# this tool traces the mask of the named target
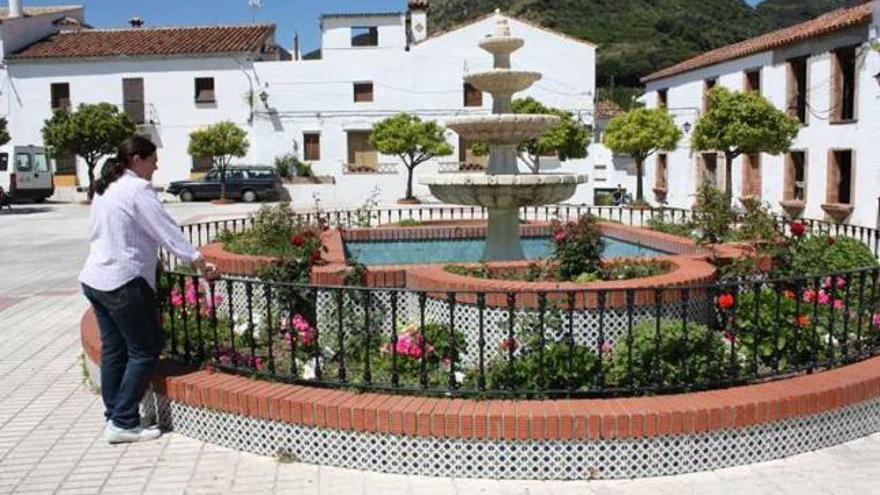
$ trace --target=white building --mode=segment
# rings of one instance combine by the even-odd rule
[[[876,225],[880,190],[880,87],[880,54],[875,46],[880,19],[877,1],[829,13],[807,22],[708,52],[642,78],[647,86],[644,100],[649,107],[665,106],[686,133],[677,150],[650,158],[646,168],[646,190],[655,189],[655,200],[665,199],[670,206],[691,207],[696,188],[705,180],[723,188],[725,162],[723,154],[697,152],[691,149],[689,132],[705,109],[704,95],[712,86],[719,85],[735,90],[758,91],[771,102],[803,123],[789,153],[775,156],[765,154],[737,157],[732,165],[732,190],[735,197],[754,195],[791,214],[815,218],[828,218],[863,225]]]
[[[381,201],[392,201],[404,195],[406,170],[396,157],[378,155],[370,149],[367,137],[373,123],[403,111],[437,121],[456,115],[490,113],[491,97],[465,87],[462,75],[491,67],[491,56],[478,48],[478,41],[493,31],[497,14],[427,37],[426,1],[411,0],[407,11],[382,14],[337,14],[321,16],[321,55],[300,57],[296,47],[291,61],[275,43],[273,26],[219,26],[200,28],[83,29],[59,33],[16,50],[8,59],[7,113],[15,142],[40,143],[40,129],[54,107],[107,101],[133,112],[161,148],[156,184],[191,176],[193,161],[186,152],[189,131],[208,124],[230,119],[249,131],[251,151],[238,162],[272,164],[275,157],[291,152],[310,164],[318,175],[335,176],[335,185],[298,185],[291,188],[293,202],[310,204],[314,192],[326,203],[360,202],[379,186]],[[551,106],[571,110],[586,124],[591,126],[595,81],[595,46],[514,18],[508,18],[514,35],[526,39],[525,47],[513,55],[513,67],[543,72],[544,78],[526,93]],[[450,130],[448,138],[456,149],[455,154],[417,167],[416,176],[459,169],[459,162],[479,162]],[[588,159],[560,162],[552,159],[542,160],[542,169],[586,172]],[[586,202],[590,195],[587,185],[573,201]],[[85,170],[82,163],[77,168],[78,184],[85,184]],[[58,174],[72,173],[71,164],[62,162]],[[416,196],[427,197],[427,188],[416,186]]]

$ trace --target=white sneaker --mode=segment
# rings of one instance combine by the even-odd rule
[[[147,441],[158,439],[163,433],[157,428],[143,428],[139,426],[134,428],[127,429],[116,427],[112,422],[108,422],[104,432],[104,437],[110,444],[129,443]]]

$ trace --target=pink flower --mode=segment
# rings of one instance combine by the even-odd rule
[[[567,233],[563,230],[558,230],[554,235],[554,239],[557,244],[560,243],[564,242],[567,238]]]
[[[875,327],[876,328],[880,329],[880,313],[875,313],[872,318],[872,322]]]
[[[820,290],[818,294],[818,300],[819,304],[826,305],[830,303],[831,303],[831,299],[830,295],[823,290]]]
[[[846,280],[842,277],[837,277],[836,280],[836,288],[841,289],[845,288],[846,284]]]
[[[178,289],[175,286],[171,291],[170,298],[172,306],[177,307],[181,307],[183,304],[183,297]]]
[[[206,317],[213,317],[215,309],[218,305],[222,303],[222,296],[219,294],[215,294],[212,301],[210,296],[206,294],[200,301],[202,315]]]
[[[816,297],[816,293],[813,289],[808,289],[803,292],[803,298],[805,302],[811,302],[815,301]]]
[[[406,356],[418,359],[422,357],[422,348],[423,340],[421,336],[410,331],[405,331],[398,336],[395,348],[396,354]],[[429,353],[433,351],[433,348],[425,343],[425,352]]]
[[[821,285],[823,289],[826,289],[831,287],[832,283],[832,277],[830,276],[826,276],[822,281]]]
[[[606,341],[602,343],[601,352],[604,354],[609,354],[613,352],[614,347],[612,343],[608,341]]]
[[[833,302],[833,308],[836,310],[841,310],[843,309],[845,304],[843,300],[839,299],[835,299]]]
[[[305,345],[310,345],[314,343],[316,339],[316,331],[310,324],[301,314],[297,313],[290,320],[290,325],[297,333],[301,342]]]
[[[733,334],[732,334],[728,332],[724,332],[723,337],[724,335],[724,339],[731,343],[733,342],[734,338]]]

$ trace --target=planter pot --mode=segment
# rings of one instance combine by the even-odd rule
[[[853,205],[837,203],[827,203],[820,206],[836,223],[844,223],[851,214],[854,208]]]
[[[798,200],[782,200],[779,204],[788,215],[789,217],[794,218],[798,218],[803,212],[805,208],[805,202]]]
[[[416,205],[421,204],[421,201],[417,199],[413,198],[412,199],[408,199],[402,198],[404,199],[398,199],[397,204],[404,205]]]

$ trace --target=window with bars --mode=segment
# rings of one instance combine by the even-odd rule
[[[853,185],[854,167],[852,150],[831,150],[829,153],[829,165],[827,177],[826,194],[826,199],[828,203],[837,204],[852,204],[853,194],[852,195]]]
[[[832,96],[831,118],[833,123],[852,120],[856,119],[856,47],[851,46],[834,50],[832,60],[832,82],[831,86]]]
[[[807,124],[807,57],[802,57],[789,60],[787,64],[787,99],[786,110],[789,115],[798,119],[800,123]]]
[[[655,188],[659,190],[666,190],[668,182],[668,155],[664,153],[659,153],[656,158],[655,181]]]
[[[134,124],[143,124],[145,121],[144,83],[143,78],[125,78],[122,80],[123,98],[123,106],[124,110]]]
[[[755,70],[745,71],[745,91],[750,92],[754,92],[761,93],[761,74],[760,69],[753,69]]]
[[[657,91],[657,104],[658,108],[668,108],[668,89],[661,89]]]
[[[806,153],[803,151],[791,151],[786,154],[785,162],[784,191],[783,200],[805,201],[806,191]]]

